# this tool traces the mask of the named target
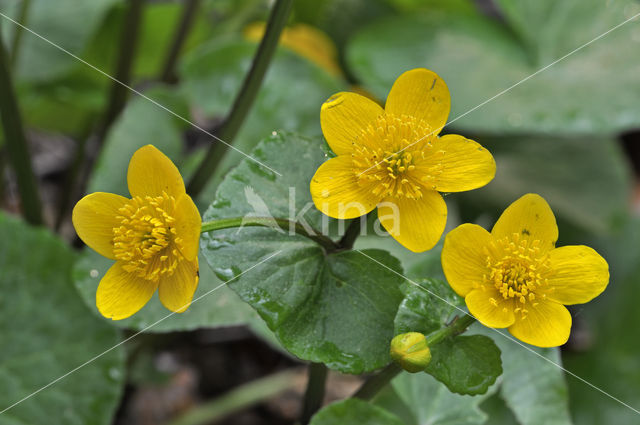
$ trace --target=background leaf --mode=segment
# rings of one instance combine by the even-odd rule
[[[347,399],[341,401],[335,402],[319,411],[311,420],[310,425],[359,425],[363,424],[380,425],[402,425],[403,423],[399,418],[383,409],[360,399]]]
[[[0,213],[0,271],[0,334],[3,338],[0,353],[0,411],[8,407],[119,343],[119,335],[114,329],[91,316],[73,287],[69,274],[76,255],[64,244],[45,230],[32,228],[13,218]],[[88,425],[109,424],[118,405],[124,383],[124,354],[119,346],[97,358],[53,385],[0,415],[0,424],[51,424],[52,415],[67,424]]]
[[[343,372],[356,373],[377,369],[390,361],[388,345],[393,335],[393,319],[402,297],[399,287],[403,279],[357,252],[347,251],[326,255],[320,246],[306,237],[290,235],[275,229],[244,228],[212,232],[203,236],[201,246],[207,260],[218,276],[228,279],[239,274],[278,251],[278,256],[230,283],[231,288],[256,309],[288,350],[301,359],[324,363]],[[227,175],[217,192],[215,200],[203,220],[248,215],[286,217],[308,223],[317,229],[328,228],[328,218],[314,208],[308,186],[315,169],[326,159],[320,139],[308,139],[288,133],[280,133],[267,139],[257,146],[252,155],[274,170],[283,172],[282,177],[247,159]],[[369,250],[364,252],[397,272],[402,272],[399,262],[385,251]]]
[[[452,110],[449,120],[456,119],[454,127],[475,131],[511,133],[557,133],[561,134],[608,133],[640,126],[639,109],[640,85],[635,77],[640,69],[640,49],[634,49],[637,27],[629,23],[502,94],[504,90],[521,81],[570,51],[577,48],[639,12],[640,4],[631,0],[619,0],[608,3],[591,0],[587,1],[549,2],[504,1],[510,22],[527,37],[524,45],[514,36],[511,28],[495,19],[476,14],[431,13],[397,17],[380,20],[361,30],[352,40],[347,49],[347,61],[351,69],[364,86],[384,100],[395,78],[408,69],[426,67],[438,73],[452,90]],[[470,112],[490,99],[491,101]]]

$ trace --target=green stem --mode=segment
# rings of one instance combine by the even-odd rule
[[[364,384],[356,392],[353,397],[365,400],[370,400],[396,376],[403,370],[398,364],[394,362],[385,367],[382,371],[366,380]],[[457,335],[465,331],[476,320],[472,315],[464,314],[462,317],[456,316],[451,323],[432,333],[426,336],[429,347],[434,345],[449,337]]]
[[[309,366],[309,376],[305,394],[303,408],[300,422],[304,425],[308,424],[310,422],[311,418],[322,406],[325,394],[326,378],[327,378],[328,370],[324,364],[320,363],[311,363]]]
[[[28,16],[31,0],[22,0],[21,6],[19,12],[17,22],[23,26],[18,25],[15,26],[14,34],[12,42],[11,53],[10,61],[11,69],[14,69],[16,65],[20,48],[23,32],[23,27],[27,25]]]
[[[357,238],[360,234],[362,225],[362,217],[358,217],[351,220],[343,236],[337,244],[343,249],[348,250],[352,249]]]
[[[394,362],[388,365],[377,374],[367,379],[365,382],[352,397],[364,400],[370,400],[392,380],[396,376],[404,370],[396,363]]]
[[[320,245],[328,252],[336,251],[340,248],[334,241],[315,230],[298,222],[293,221],[281,218],[261,217],[237,217],[233,218],[225,218],[202,223],[201,230],[202,233],[218,230],[242,227],[264,227],[277,228],[307,237]]]
[[[241,410],[274,396],[283,391],[293,387],[295,383],[296,372],[291,370],[287,370],[248,383],[234,389],[221,397],[192,409],[180,417],[170,423],[170,425],[198,425],[211,424],[222,419],[230,414]]]
[[[25,218],[30,224],[39,225],[43,224],[41,203],[38,192],[37,180],[33,172],[27,141],[17,100],[13,87],[5,50],[0,39],[0,115],[5,136],[5,147],[8,157],[16,176],[22,204],[22,211]]]
[[[217,134],[218,138],[228,144],[232,143],[250,110],[260,88],[266,72],[276,49],[280,35],[287,21],[294,0],[277,0],[271,12],[265,33],[254,57],[251,67],[235,100],[232,109],[222,124]],[[219,142],[212,144],[205,157],[188,184],[187,191],[192,197],[196,197],[205,186],[229,146]]]
[[[177,79],[175,75],[175,67],[181,50],[187,37],[199,6],[200,0],[186,0],[181,18],[177,28],[174,34],[172,43],[168,51],[159,80],[166,83],[174,83]]]

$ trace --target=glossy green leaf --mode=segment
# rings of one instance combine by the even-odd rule
[[[390,395],[387,391],[374,400],[376,404],[380,406],[402,418],[407,425],[474,425],[486,423],[487,418],[486,414],[480,410],[479,405],[484,400],[494,391],[495,386],[485,395],[470,396],[451,393],[445,386],[428,374],[414,374],[402,373],[391,382],[392,390]]]
[[[327,255],[316,242],[299,235],[289,235],[280,229],[260,228],[243,228],[212,232],[203,236],[201,247],[210,265],[219,276],[227,279],[247,272],[228,285],[257,310],[287,350],[302,359],[326,364],[332,368],[351,373],[359,373],[376,369],[390,362],[388,345],[393,335],[393,321],[402,296],[399,287],[403,280],[397,273],[403,272],[399,262],[388,253],[378,250],[368,250],[363,252],[391,269],[384,268],[357,251],[345,251]],[[228,174],[218,190],[215,200],[203,220],[250,215],[282,217],[306,223],[313,228],[328,230],[329,219],[314,208],[310,195],[309,183],[317,167],[326,159],[321,139],[308,139],[288,133],[280,133],[265,140],[252,152],[252,156],[282,175],[278,175],[248,159]],[[274,254],[273,258],[249,271],[256,264]]]
[[[311,135],[321,134],[319,118],[321,104],[333,94],[344,89],[344,84],[321,68],[285,48],[280,48],[274,56],[267,72],[256,100],[233,144],[238,149],[243,152],[250,152],[259,141],[276,130],[283,129]],[[180,72],[184,90],[189,101],[209,117],[223,119],[230,110],[236,95],[250,66],[257,44],[253,42],[227,39],[203,45],[186,55],[182,64]],[[244,157],[240,152],[229,149],[222,164],[217,169],[208,187],[215,188],[225,174]],[[214,191],[209,190],[211,198]]]
[[[425,371],[446,385],[450,391],[461,394],[484,394],[502,372],[500,351],[491,339],[483,336],[469,336],[461,335],[448,338],[431,347],[432,358],[431,362]],[[453,292],[446,282],[425,279],[405,287],[405,297],[400,306],[395,320],[396,334],[408,332],[419,332],[427,335],[448,324],[454,314],[464,314],[458,309],[463,304],[462,299]]]
[[[0,213],[0,335],[2,347],[0,357],[0,424],[51,424],[54,416],[59,423],[79,425],[110,425],[120,399],[124,382],[124,357],[118,333],[91,315],[76,292],[69,277],[75,256],[70,248],[45,230],[32,228],[13,218]],[[47,389],[42,388],[59,378],[63,378]]]
[[[318,412],[311,420],[310,425],[360,425],[364,424],[377,425],[403,425],[403,422],[396,416],[390,413],[384,409],[360,399],[347,399],[330,404]]]
[[[640,4],[631,0],[621,0],[610,2],[573,0],[560,2],[546,1],[533,2],[502,0],[512,27],[495,19],[481,15],[433,13],[392,18],[373,23],[355,36],[348,47],[347,61],[358,79],[378,96],[384,99],[396,78],[406,70],[421,67],[432,69],[445,80],[452,94],[452,109],[449,119],[456,128],[482,132],[577,133],[610,133],[636,127],[640,124],[640,107],[637,101],[640,91],[636,78],[640,64],[640,49],[635,48],[638,41],[637,26],[630,22],[531,77],[534,73],[640,12]],[[514,32],[523,33],[524,43],[514,36]]]
[[[450,391],[460,394],[484,394],[502,373],[500,351],[492,339],[481,335],[475,335],[469,336],[461,335],[453,338],[447,339],[433,347],[431,362],[425,371],[444,383]]]
[[[508,137],[479,139],[481,143],[491,151],[498,165],[495,179],[485,187],[457,196],[461,200],[466,200],[464,210],[482,207],[489,211],[501,211],[525,193],[538,193],[548,201],[557,217],[595,234],[610,232],[621,217],[625,215],[631,190],[631,174],[629,165],[618,143],[614,140],[585,137],[575,138],[536,138],[526,137],[518,138]]]
[[[492,338],[501,350],[504,372],[501,381],[500,395],[522,425],[547,424],[567,425],[572,423],[568,407],[568,392],[558,348],[540,348],[527,345],[516,340],[509,334],[503,331],[485,328],[478,324],[473,327],[473,332],[481,333]]]

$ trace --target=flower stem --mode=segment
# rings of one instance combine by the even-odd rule
[[[10,54],[11,54],[10,59],[11,68],[15,69],[21,44],[23,32],[23,26],[26,26],[28,17],[31,0],[22,0],[17,20],[22,26],[16,24],[15,28],[12,43]]]
[[[309,367],[307,387],[305,392],[303,408],[300,422],[303,424],[308,424],[312,417],[322,406],[324,398],[326,381],[328,370],[324,364],[320,363],[311,363]]]
[[[0,116],[5,137],[5,147],[9,161],[15,173],[22,204],[22,213],[28,222],[35,225],[43,224],[41,203],[38,191],[37,180],[33,172],[26,136],[24,130],[22,119],[13,87],[5,50],[0,39]]]
[[[183,9],[182,16],[174,34],[173,39],[165,60],[159,80],[166,83],[174,83],[177,79],[175,75],[175,66],[181,50],[188,35],[200,3],[200,0],[186,0]]]
[[[287,21],[294,0],[277,0],[271,12],[264,36],[253,59],[252,65],[234,102],[232,109],[217,132],[217,136],[226,143],[231,144],[249,112],[261,86],[264,77],[276,49],[280,35]],[[211,145],[205,157],[188,184],[187,191],[192,197],[196,197],[204,187],[229,146],[222,143],[216,142]]]
[[[394,362],[385,367],[382,371],[366,380],[365,382],[352,397],[366,400],[370,400],[396,376],[403,370],[398,364]],[[455,317],[452,322],[438,330],[426,336],[427,342],[430,347],[449,337],[457,335],[465,331],[470,325],[474,323],[476,319],[472,315],[464,314],[465,315]]]
[[[353,248],[355,242],[357,238],[360,234],[362,225],[362,217],[358,217],[351,220],[343,236],[338,243],[342,249],[348,250]]]
[[[218,230],[241,227],[264,227],[277,228],[307,237],[322,246],[326,252],[333,252],[341,248],[334,241],[315,230],[309,227],[297,222],[282,218],[262,217],[237,217],[233,218],[224,218],[202,223],[201,230],[202,233]]]

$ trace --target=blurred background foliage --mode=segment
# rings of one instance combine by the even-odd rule
[[[528,191],[546,197],[560,221],[560,244],[588,244],[599,250],[611,265],[611,282],[606,292],[592,303],[573,308],[574,328],[568,345],[543,354],[562,361],[567,369],[634,407],[640,407],[640,379],[637,301],[640,297],[640,232],[637,169],[640,160],[640,24],[637,18],[594,41],[604,33],[640,12],[640,3],[633,0],[493,0],[296,0],[286,29],[253,106],[233,145],[246,153],[275,131],[286,130],[314,137],[320,135],[319,106],[335,91],[356,90],[382,102],[396,77],[409,68],[428,67],[445,79],[452,94],[452,110],[446,132],[457,132],[478,141],[493,153],[498,165],[497,178],[483,189],[446,198],[450,209],[448,229],[465,220],[489,226],[509,203]],[[4,213],[0,217],[0,336],[0,410],[108,348],[163,318],[165,314],[157,298],[131,319],[120,322],[101,321],[94,306],[95,287],[109,263],[89,249],[74,253],[61,239],[78,246],[70,221],[70,207],[84,192],[103,191],[126,194],[125,169],[134,150],[151,142],[177,162],[187,180],[214,140],[202,130],[215,134],[231,108],[258,46],[271,3],[263,0],[138,1],[0,0],[0,27],[40,189],[45,223],[59,234],[33,229]],[[158,323],[151,332],[116,348],[65,381],[0,416],[1,424],[42,423],[48,409],[64,407],[64,423],[161,423],[240,384],[295,364],[256,313],[226,286],[204,303],[195,303],[188,312]],[[551,402],[560,403],[552,423],[637,424],[637,414],[573,377],[551,376],[554,398],[542,399],[523,390],[545,362],[509,354],[509,347],[500,343],[506,376],[528,377],[510,389],[494,387],[483,397],[457,396],[429,377],[401,376],[376,402],[376,409],[393,413],[406,423],[491,424],[542,424],[534,411]],[[438,247],[421,256],[409,253],[392,240],[362,237],[357,246],[385,248],[400,259],[409,278],[441,277]],[[286,395],[276,406],[268,404],[236,415],[233,423],[294,423]],[[1,200],[4,211],[17,214],[21,211],[14,170],[10,166],[0,133]],[[203,213],[224,175],[243,159],[239,153],[227,149],[206,188],[196,198]],[[327,409],[313,423],[326,424],[365,408],[352,400]],[[203,265],[197,297],[222,284],[217,275]],[[161,403],[169,387],[182,392],[175,403]],[[441,402],[416,409],[422,399],[437,394]],[[139,92],[125,90],[104,74],[116,76]],[[392,425],[396,418],[366,411]],[[43,39],[10,21],[20,21]],[[175,41],[183,36],[178,51],[171,55]],[[184,19],[187,8],[194,7],[192,17]],[[350,379],[335,375],[347,387]],[[84,304],[97,315],[84,314]],[[212,366],[210,357],[226,367]],[[182,34],[180,22],[189,22]],[[161,405],[149,408],[149,399]]]

